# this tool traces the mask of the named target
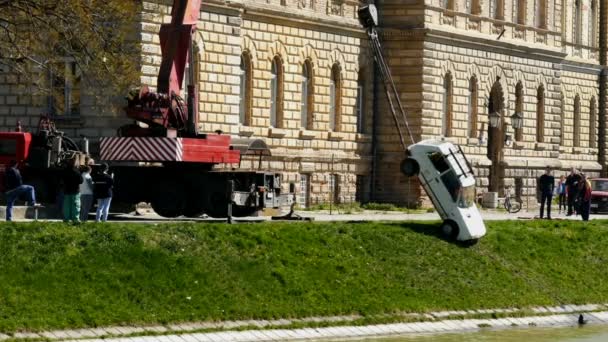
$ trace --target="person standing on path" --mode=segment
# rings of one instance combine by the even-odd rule
[[[581,177],[576,168],[572,168],[570,175],[567,176],[566,181],[567,206],[567,216],[571,216],[574,212],[574,209],[578,195],[579,182],[581,181]]]
[[[551,219],[551,203],[554,190],[554,186],[555,182],[554,176],[551,175],[551,168],[547,167],[544,174],[539,178],[538,182],[541,194],[540,217],[542,220],[544,213],[544,207],[546,202],[547,210],[547,219]]]
[[[80,185],[83,181],[83,178],[80,172],[77,168],[77,159],[75,158],[68,163],[63,175],[64,195],[63,206],[64,222],[72,221],[74,223],[78,223],[80,216]]]
[[[589,221],[591,203],[592,191],[591,184],[588,178],[583,174],[581,183],[580,200],[580,211],[583,221]]]
[[[90,211],[93,204],[93,187],[94,189],[93,182],[91,175],[91,170],[92,170],[90,166],[86,166],[85,170],[82,174],[83,181],[80,185],[80,200],[81,204],[80,213],[80,221],[85,222],[88,220],[88,215]]]
[[[107,221],[108,214],[111,201],[113,194],[113,179],[112,175],[108,174],[109,166],[105,163],[101,165],[101,173],[98,177],[95,182],[94,190],[97,201],[96,222]]]
[[[12,221],[12,213],[14,204],[16,200],[26,194],[28,205],[33,206],[40,206],[36,203],[35,192],[33,186],[23,184],[22,177],[19,170],[17,161],[11,160],[9,164],[9,168],[5,171],[5,194],[7,203],[6,210],[6,221]]]
[[[556,194],[558,197],[558,213],[562,213],[562,207],[565,212],[566,210],[566,178],[563,174],[560,178],[560,179],[556,188]]]

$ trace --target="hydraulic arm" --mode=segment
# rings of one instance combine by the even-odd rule
[[[157,81],[157,93],[151,92],[147,86],[143,86],[140,90],[129,94],[128,100],[127,115],[136,120],[147,124],[150,128],[144,129],[134,126],[122,127],[121,136],[167,136],[167,130],[175,130],[179,136],[188,137],[193,137],[197,135],[195,122],[197,110],[196,88],[191,79],[188,83],[188,98],[184,101],[182,94],[186,68],[191,57],[192,41],[200,11],[200,0],[174,0],[172,8],[172,18],[171,23],[161,25],[159,34],[162,56],[162,60]]]

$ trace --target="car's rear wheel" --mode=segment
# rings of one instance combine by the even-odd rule
[[[452,221],[444,221],[441,226],[441,232],[442,234],[447,240],[454,241],[456,240],[459,234],[459,229],[457,224]]]
[[[408,157],[402,161],[400,166],[401,168],[402,173],[409,177],[416,176],[419,172],[419,166],[418,162],[414,159],[410,157]]]

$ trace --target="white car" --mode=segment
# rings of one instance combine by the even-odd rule
[[[479,211],[475,204],[475,180],[473,172],[461,148],[449,142],[433,140],[424,140],[408,147],[408,157],[401,163],[401,169],[404,174],[411,177],[417,175],[422,185],[437,211],[443,220],[441,230],[446,237],[454,240],[475,242],[486,234],[486,228]]]

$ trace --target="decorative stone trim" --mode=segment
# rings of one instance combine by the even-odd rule
[[[470,146],[478,146],[479,144],[479,139],[477,138],[468,138],[467,141],[467,145]]]
[[[239,126],[239,136],[251,137],[252,136],[255,134],[255,128],[250,126]]]
[[[564,146],[560,146],[559,148],[559,152],[562,153],[572,153],[572,147]]]
[[[268,136],[271,138],[283,138],[287,133],[288,132],[284,129],[277,128],[273,127],[269,127],[268,130]]]
[[[311,130],[307,130],[301,129],[299,132],[299,138],[303,140],[311,140],[316,138],[317,136],[316,132]]]

